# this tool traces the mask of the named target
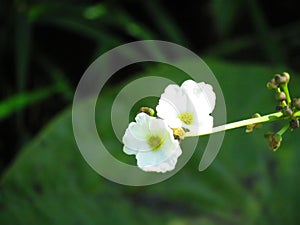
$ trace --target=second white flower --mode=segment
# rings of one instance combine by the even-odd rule
[[[213,91],[212,86],[205,83],[204,82],[198,83],[192,80],[187,80],[180,87],[177,85],[169,85],[161,96],[158,106],[156,108],[158,116],[166,121],[171,128],[176,128],[181,127],[187,129],[186,136],[200,135],[206,133],[210,132],[213,126],[213,117],[209,114],[214,110],[216,97]]]

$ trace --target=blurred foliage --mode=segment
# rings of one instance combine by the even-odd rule
[[[20,110],[26,106],[30,104],[35,103],[38,101],[41,101],[45,99],[55,93],[56,93],[56,88],[55,88],[49,87],[51,88],[43,88],[45,89],[35,91],[31,93],[24,93],[18,94],[9,98],[10,99],[5,100],[0,103],[0,121],[14,112]]]
[[[298,151],[299,139],[296,138],[298,130],[286,135],[281,149],[275,154],[268,150],[267,144],[263,137],[263,132],[281,123],[273,123],[252,134],[246,134],[242,128],[228,132],[220,153],[210,168],[201,174],[196,170],[204,147],[200,138],[199,147],[192,159],[177,175],[162,183],[146,187],[125,187],[108,181],[93,172],[80,155],[73,137],[71,121],[71,109],[67,110],[56,118],[31,142],[24,148],[15,162],[3,177],[0,204],[1,209],[0,216],[2,224],[140,224],[280,224],[296,224],[300,219],[297,212],[299,201],[299,181],[298,177],[299,165],[298,160],[300,156]],[[207,60],[208,65],[212,68],[222,87],[227,104],[229,120],[236,120],[243,116],[250,116],[254,109],[263,114],[274,110],[273,94],[265,88],[265,83],[270,77],[274,69],[253,65],[230,64],[214,60]],[[101,129],[109,133],[105,135],[106,143],[124,159],[128,156],[122,153],[122,145],[116,139],[107,120],[110,114],[110,107],[102,107],[101,114],[97,113],[97,123]],[[152,75],[153,71],[171,77],[180,75],[164,66],[158,66],[141,75]],[[102,104],[109,105],[113,100],[113,94],[103,94]],[[299,95],[300,91],[294,89],[300,80],[293,77],[291,92]]]
[[[228,132],[220,153],[211,167],[203,173],[196,171],[206,138],[201,138],[198,151],[184,169],[167,181],[157,185],[137,188],[120,186],[105,180],[93,172],[80,155],[73,138],[70,109],[65,110],[53,120],[54,115],[72,103],[75,88],[83,72],[95,58],[112,48],[130,41],[149,39],[167,40],[187,47],[207,57],[206,61],[216,75],[225,95],[229,122],[249,117],[256,112],[263,114],[275,111],[272,95],[263,87],[273,74],[291,69],[299,71],[299,50],[300,46],[299,13],[294,1],[288,0],[283,2],[220,0],[178,3],[158,0],[141,2],[131,0],[121,1],[86,1],[74,0],[52,1],[21,0],[9,1],[1,0],[0,5],[0,83],[1,92],[0,111],[1,130],[0,151],[1,155],[0,168],[3,172],[0,189],[0,224],[163,224],[174,225],[197,224],[201,225],[220,224],[297,224],[300,220],[297,210],[299,205],[299,163],[297,130],[285,136],[280,151],[274,154],[268,151],[266,141],[262,138],[264,130],[279,128],[279,123],[268,125],[252,134],[246,134],[240,129]],[[166,76],[177,82],[182,82],[179,72],[169,67],[146,63],[127,70],[111,79],[105,90],[103,104],[111,105],[115,95],[126,82],[139,76],[156,75]],[[110,108],[105,106],[97,119],[98,125],[108,131],[104,136],[106,145],[113,150],[113,156],[133,164],[134,160],[121,152],[122,146],[111,133],[112,129],[103,115],[110,115]],[[292,93],[300,95],[298,87],[299,79],[293,75]],[[270,66],[260,66],[252,62],[261,62]],[[152,104],[155,99],[139,102]],[[132,112],[139,107],[137,103]]]

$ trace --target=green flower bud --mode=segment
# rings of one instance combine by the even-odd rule
[[[290,120],[290,128],[295,129],[299,127],[299,120],[296,118],[292,118],[294,119]]]
[[[155,111],[151,108],[147,107],[141,107],[140,112],[143,112],[149,115],[150,116],[154,116],[155,115]]]
[[[275,94],[275,99],[278,101],[282,101],[286,100],[286,94],[283,92],[279,92]]]
[[[272,151],[276,151],[280,146],[282,141],[282,136],[280,134],[276,133],[271,133],[269,132],[264,135],[268,142],[269,146],[269,147]]]
[[[293,98],[292,103],[293,106],[298,110],[300,110],[300,99],[298,98]]]

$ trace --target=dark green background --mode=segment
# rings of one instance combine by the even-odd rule
[[[155,39],[170,41],[186,47],[199,54],[213,71],[219,81],[226,101],[228,122],[251,117],[254,112],[265,114],[273,112],[276,105],[272,92],[265,88],[265,84],[276,73],[287,71],[292,74],[290,88],[293,96],[300,96],[299,83],[300,18],[295,1],[253,1],[224,0],[175,2],[171,1],[66,1],[1,1],[0,2],[0,85],[1,91],[0,114],[1,137],[0,144],[0,167],[1,171],[0,196],[0,224],[142,224],[193,225],[230,224],[298,224],[300,220],[298,211],[300,202],[299,175],[299,131],[287,132],[284,137],[282,147],[275,153],[269,151],[263,133],[280,129],[284,123],[280,122],[264,125],[262,129],[247,135],[242,128],[227,132],[220,153],[209,169],[200,173],[197,169],[205,145],[206,137],[199,138],[199,145],[191,160],[177,175],[162,183],[146,187],[127,187],[110,182],[96,174],[86,163],[78,151],[72,132],[71,117],[71,103],[76,86],[85,69],[101,54],[121,44],[136,40]],[[178,79],[182,74],[173,68],[160,64],[145,63],[125,68],[110,79],[103,91],[103,102],[110,106],[119,89],[137,77],[155,75]],[[97,121],[105,131],[105,143],[117,158],[133,163],[135,159],[122,153],[122,143],[117,141],[104,115],[110,115],[110,107],[102,107],[97,114]],[[148,104],[155,106],[157,100],[149,99]]]

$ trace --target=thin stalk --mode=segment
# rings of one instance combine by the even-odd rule
[[[246,126],[252,124],[262,123],[266,122],[270,122],[282,118],[284,114],[281,112],[278,112],[274,113],[262,116],[257,118],[253,118],[240,121],[227,124],[219,126],[212,128],[211,132],[201,134],[197,135],[193,135],[189,136],[189,137],[206,135],[215,133],[232,129]]]
[[[277,134],[281,135],[282,136],[287,130],[290,126],[289,122],[288,125],[287,123],[284,127],[280,128],[282,129],[278,131]]]
[[[298,111],[294,113],[293,116],[296,117],[300,117],[300,111]]]
[[[287,83],[283,83],[285,84],[281,84],[283,85],[281,86],[286,96],[287,102],[289,104],[291,104],[291,98],[289,92]]]
[[[282,101],[282,106],[287,106],[287,104],[285,100]],[[281,89],[280,88],[278,88],[276,90],[277,93],[281,93]],[[285,91],[284,91],[285,92]],[[285,93],[286,94],[286,93]]]

